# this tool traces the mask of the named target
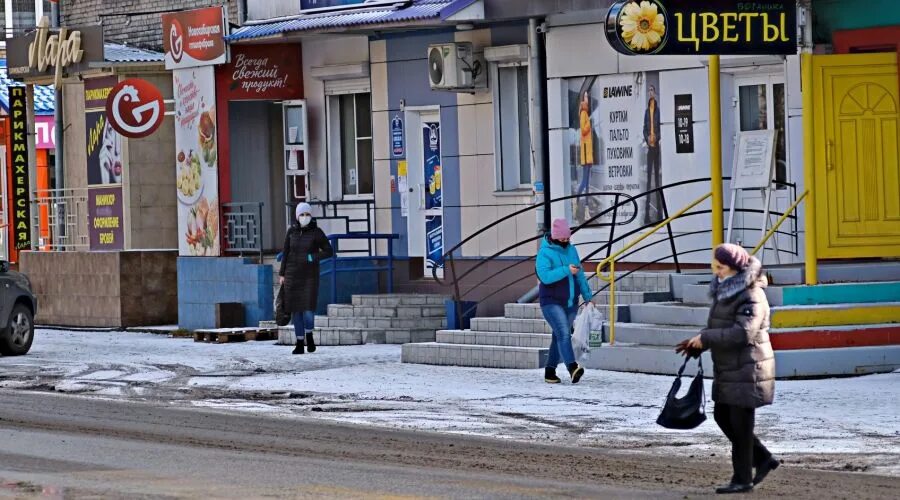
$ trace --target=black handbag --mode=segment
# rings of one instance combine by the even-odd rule
[[[676,397],[681,387],[681,377],[691,357],[687,356],[679,371],[676,379],[669,392],[664,406],[657,420],[657,424],[665,428],[683,430],[696,428],[706,420],[705,405],[706,400],[703,377],[702,359],[698,358],[699,367],[686,395],[680,399]]]
[[[275,320],[277,325],[281,327],[286,326],[291,322],[291,313],[287,309],[285,304],[284,289],[283,285],[279,287],[275,303]]]

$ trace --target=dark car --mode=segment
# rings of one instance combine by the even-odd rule
[[[5,261],[0,261],[0,355],[7,356],[24,355],[30,350],[34,337],[34,316],[36,312],[36,300],[32,292],[30,280],[23,274],[10,270],[9,263]]]

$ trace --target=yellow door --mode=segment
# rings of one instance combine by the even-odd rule
[[[897,54],[817,55],[813,59],[816,111],[815,143],[817,232],[818,257],[825,258],[900,257],[900,134],[898,108],[900,108],[900,87],[898,83]]]

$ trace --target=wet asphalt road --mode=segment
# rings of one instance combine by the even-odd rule
[[[0,390],[0,498],[513,498],[678,498],[707,496],[712,486],[728,475],[725,464],[588,449],[575,449],[459,436],[399,431],[197,409],[192,410],[54,394]],[[795,498],[892,498],[900,488],[900,479],[792,468],[788,465],[778,470],[753,496],[785,496]]]

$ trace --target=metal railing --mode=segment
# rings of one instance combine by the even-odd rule
[[[371,199],[364,199],[360,200],[314,201],[308,203],[315,209],[319,209],[320,213],[313,214],[319,224],[326,221],[335,221],[344,223],[344,234],[371,234],[374,230],[374,209],[375,201]],[[366,252],[371,255],[374,250],[373,246],[374,240],[368,239],[368,249],[349,249],[342,251],[346,253],[362,253]],[[348,214],[349,212],[362,210],[366,213],[363,217],[355,217]]]
[[[263,221],[262,214],[264,202],[235,202],[223,204],[223,230],[226,246],[226,252],[239,254],[254,253],[258,255],[260,263],[262,263],[264,246],[263,239]]]
[[[90,244],[88,224],[88,188],[77,188],[75,189],[42,189],[34,192],[31,204],[32,234],[38,234],[38,241],[32,243],[36,249],[47,251],[79,251],[91,248]]]
[[[597,265],[596,276],[600,279],[609,283],[609,320],[610,342],[611,346],[615,341],[615,322],[616,317],[615,312],[615,263],[618,258],[664,227],[669,227],[673,221],[681,217],[693,208],[711,197],[714,193],[710,192],[695,200],[671,216],[670,216],[639,237],[607,257]],[[604,268],[609,268],[609,274],[604,276],[602,272]],[[673,239],[670,230],[670,241]]]
[[[638,206],[634,197],[619,192],[598,192],[566,196],[550,200],[542,204],[528,206],[499,219],[477,231],[443,254],[442,259],[445,269],[449,267],[454,294],[454,298],[457,303],[488,281],[526,262],[535,261],[535,256],[504,258],[509,264],[495,272],[485,276],[465,290],[461,290],[460,282],[491,261],[499,260],[506,253],[514,250],[523,245],[537,241],[544,237],[541,233],[527,238],[496,252],[489,256],[481,258],[470,269],[457,275],[455,254],[467,244],[493,228],[523,214],[550,206],[555,203],[586,198],[608,197],[614,200],[611,207],[591,217],[575,228],[573,233],[585,227],[610,227],[610,242],[615,238],[615,227],[632,224],[638,215]],[[630,217],[619,220],[619,209],[630,204],[633,209]],[[480,300],[485,300],[526,277],[518,277]],[[437,274],[439,268],[435,266],[432,270],[432,277],[440,284],[447,286],[450,284]],[[611,218],[609,222],[597,222],[607,217]]]
[[[811,193],[807,189],[788,209],[766,233],[758,244],[753,249],[751,253],[752,255],[756,255],[760,249],[764,248],[765,245],[772,236],[774,236],[780,227],[791,214],[793,214],[801,202]]]
[[[319,276],[329,276],[331,288],[331,304],[337,303],[337,273],[383,272],[387,273],[387,293],[393,293],[393,281],[394,265],[393,240],[399,239],[399,234],[339,234],[327,236],[334,252],[334,256],[324,261]],[[371,243],[381,240],[387,240],[387,263],[383,266],[375,265],[353,266],[341,269],[340,264],[350,262],[370,262],[374,259],[380,259],[371,252],[366,256],[338,257],[340,250],[340,242],[346,240],[369,240],[371,249]],[[330,266],[325,267],[324,262],[329,262]]]

